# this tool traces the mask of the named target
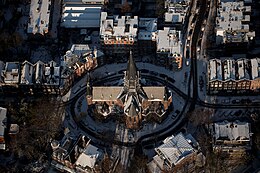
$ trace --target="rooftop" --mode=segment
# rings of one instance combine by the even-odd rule
[[[55,85],[59,85],[60,77],[60,67],[55,65],[57,64],[53,61],[50,61],[48,65],[48,66],[45,67],[45,73],[44,73],[46,81],[45,80],[45,84]]]
[[[247,59],[239,59],[237,60],[238,74],[238,80],[246,79],[250,80],[249,69],[248,63]]]
[[[134,39],[137,35],[138,20],[138,16],[134,16],[133,18],[130,16],[124,16],[118,17],[120,16],[116,15],[112,17],[107,16],[107,14],[106,12],[102,12],[101,14],[100,29],[100,36],[105,38],[109,38],[116,37],[117,40],[121,40],[122,37],[126,37],[130,39],[128,40]]]
[[[215,132],[214,136],[216,140],[221,140],[226,139],[231,141],[234,140],[249,140],[250,138],[250,124],[246,122],[241,122],[237,120],[238,121],[232,122],[230,122],[226,121],[214,123],[214,132]]]
[[[244,13],[250,13],[251,11],[251,6],[244,6],[244,1],[226,0],[221,0],[221,4],[218,9],[216,21],[217,27],[217,36],[223,36],[224,38],[224,42],[241,42],[248,41],[248,37],[255,37],[255,33],[253,32],[249,32],[249,24],[246,24],[250,22],[250,15]],[[221,40],[216,41],[221,43]]]
[[[210,74],[209,79],[212,80],[222,80],[222,63],[220,59],[211,59],[209,62],[209,76]]]
[[[7,84],[17,84],[19,83],[19,79],[20,71],[19,62],[6,62],[5,70],[3,70],[4,82]]]
[[[253,80],[257,78],[260,78],[260,58],[255,58],[250,60],[251,62],[251,63],[252,69],[251,67],[252,73],[252,78]]]
[[[50,11],[51,5],[51,0],[31,0],[30,7],[30,18],[29,16],[30,22],[29,20],[27,32],[30,33],[36,34],[37,33],[42,34],[42,35],[48,32],[49,22]]]
[[[224,75],[223,73],[224,77],[223,80],[233,80],[237,79],[235,77],[235,60],[231,59],[225,59],[223,62],[223,71]]]
[[[157,52],[168,52],[173,54],[176,53],[180,54],[181,52],[181,31],[173,30],[168,27],[164,27],[164,30],[158,30],[157,39],[156,38],[157,46]]]
[[[32,84],[33,82],[34,68],[33,64],[29,63],[31,62],[26,61],[22,64],[21,77],[21,82],[19,83],[24,84]]]
[[[85,4],[81,3],[81,4],[74,3],[76,4],[65,4],[63,8],[61,23],[61,26],[67,28],[99,28],[100,22],[101,7],[99,6],[92,6]]]
[[[151,40],[155,41],[156,34],[154,33],[157,32],[157,18],[139,18],[139,25],[138,40]]]
[[[195,151],[191,144],[189,142],[190,140],[185,137],[182,133],[180,133],[175,136],[172,136],[166,139],[162,145],[155,149],[157,153],[166,159],[171,165],[175,165],[184,158]]]
[[[98,148],[90,144],[89,143],[85,149],[84,149],[83,153],[81,153],[77,160],[75,164],[84,168],[88,167],[89,168],[94,168],[95,164],[97,159],[100,154],[100,151],[99,153]]]

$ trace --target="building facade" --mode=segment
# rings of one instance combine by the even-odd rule
[[[207,84],[208,94],[228,94],[226,93],[239,94],[250,93],[255,94],[259,93],[260,85],[260,59],[258,58],[249,59],[241,58],[235,60],[232,58],[224,58],[224,60],[216,59],[210,59],[208,66],[208,79]]]
[[[163,121],[172,105],[172,97],[170,92],[163,86],[148,86],[142,87],[140,81],[140,73],[137,69],[131,52],[124,78],[124,87],[117,86],[110,87],[104,86],[96,87],[92,87],[92,93],[88,94],[87,98],[89,106],[94,112],[94,116],[100,116],[104,119],[114,115],[115,116],[123,118],[127,128],[134,129],[140,128],[141,122],[145,119],[152,118],[159,122]]]

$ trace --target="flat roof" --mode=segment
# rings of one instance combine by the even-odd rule
[[[30,14],[28,26],[27,31],[29,33],[37,34],[35,33],[43,34],[48,32],[49,22],[50,13],[51,5],[51,0],[31,0],[30,7]]]
[[[138,40],[155,40],[156,36],[157,28],[157,18],[139,18],[138,27],[139,30],[138,35]]]
[[[4,72],[4,82],[7,84],[15,84],[19,83],[19,74],[20,76],[19,62],[6,62],[6,64]]]
[[[119,37],[133,37],[133,38],[137,36],[138,22],[138,16],[134,16],[133,18],[130,16],[123,16],[119,17],[118,15],[113,16],[113,18],[112,19],[109,15],[108,17],[106,12],[102,12],[101,14],[100,29],[100,35],[106,36]]]
[[[100,26],[100,21],[101,7],[92,6],[81,4],[66,4],[63,8],[63,10],[61,22],[61,26],[67,28],[99,28]]]
[[[165,52],[176,53],[180,54],[181,52],[181,31],[173,30],[168,27],[164,27],[164,30],[158,30],[157,39],[156,38],[157,46],[157,52]]]

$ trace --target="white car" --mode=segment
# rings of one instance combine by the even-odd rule
[[[186,66],[189,66],[190,60],[188,59],[186,59]]]

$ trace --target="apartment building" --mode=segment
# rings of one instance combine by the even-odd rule
[[[253,93],[259,93],[260,85],[260,58],[255,58],[251,59],[239,58],[236,60],[230,57],[226,57],[224,60],[216,59],[211,59],[208,64],[208,84],[207,88],[209,94],[225,94],[230,93],[234,94]]]
[[[100,40],[101,46],[104,52],[108,57],[109,58],[110,57],[109,61],[115,62],[115,58],[119,61],[127,61],[126,56],[127,58],[126,54],[127,56],[132,49],[133,55],[137,55],[138,51],[138,43],[137,45],[138,37],[137,31],[138,29],[138,17],[136,16],[133,17],[129,16],[121,16],[121,17],[117,15],[112,16],[108,16],[106,11],[101,13],[100,28]]]
[[[182,60],[183,50],[181,40],[181,31],[175,30],[168,27],[164,27],[164,30],[158,30],[156,37],[156,41],[157,59],[157,64],[172,69],[176,70],[180,70],[182,67]]]
[[[246,43],[246,45],[250,43],[250,41],[254,39],[255,35],[255,31],[251,30],[249,25],[250,21],[251,6],[247,5],[245,5],[243,0],[238,1],[234,0],[219,0],[219,6],[217,10],[216,25],[216,44],[219,45],[223,44],[226,45],[233,45],[231,44],[237,45],[241,44]]]

